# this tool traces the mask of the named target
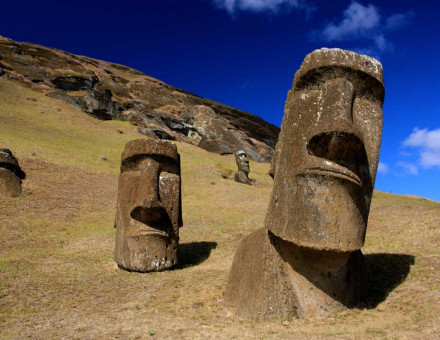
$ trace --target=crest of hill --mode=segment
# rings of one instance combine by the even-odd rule
[[[279,132],[279,128],[254,115],[196,95],[170,85],[127,66],[76,55],[67,52],[30,43],[20,43],[0,36],[0,76],[18,81],[49,96],[61,99],[80,110],[102,120],[116,119],[130,122],[138,127],[138,131],[149,137],[187,142],[209,151],[221,154],[229,154],[243,149],[254,161],[267,162],[271,160]]]

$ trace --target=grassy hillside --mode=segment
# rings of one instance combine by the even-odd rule
[[[230,153],[240,150],[245,150],[251,159],[263,162],[271,159],[280,129],[257,116],[196,95],[170,85],[127,66],[76,55],[60,50],[29,43],[22,43],[0,36],[0,73],[9,79],[19,80],[28,87],[47,92],[53,97],[61,99],[67,103],[73,103],[83,111],[101,119],[116,119],[131,122],[141,128],[146,136],[168,136],[167,138],[183,141],[220,154]],[[216,141],[221,135],[222,143]]]
[[[253,323],[236,317],[223,306],[223,295],[234,251],[243,236],[262,226],[273,181],[267,174],[268,164],[251,162],[251,178],[257,179],[254,186],[242,185],[221,177],[220,173],[229,174],[237,168],[233,156],[219,156],[185,143],[177,143],[182,160],[183,210],[184,226],[181,230],[180,264],[178,269],[159,273],[139,274],[118,270],[112,258],[114,235],[113,221],[115,210],[120,155],[126,142],[141,137],[131,125],[117,121],[98,121],[60,101],[23,87],[17,83],[0,78],[0,147],[8,147],[15,153],[27,175],[23,184],[24,194],[18,198],[0,198],[0,338],[7,338],[175,338],[193,339],[220,338],[377,339],[432,339],[440,337],[440,258],[438,249],[440,242],[440,203],[423,199],[375,192],[364,251],[369,269],[370,298],[365,307],[324,318],[275,322]]]

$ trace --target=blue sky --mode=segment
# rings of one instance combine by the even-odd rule
[[[286,95],[292,84],[293,76],[306,54],[319,47],[338,47],[368,54],[379,59],[384,67],[386,94],[384,109],[384,125],[379,172],[376,182],[376,189],[394,193],[418,195],[440,201],[440,39],[439,0],[366,1],[282,0],[160,0],[79,1],[40,1],[3,2],[0,14],[0,34],[18,41],[33,42],[79,54],[128,65],[166,82],[202,96],[251,112],[278,126],[281,122]]]

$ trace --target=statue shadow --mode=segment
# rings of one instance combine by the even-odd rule
[[[386,299],[389,293],[402,283],[404,282],[410,271],[410,266],[415,264],[415,256],[406,254],[394,254],[381,253],[377,254],[368,254],[364,255],[367,268],[368,282],[368,294],[365,300],[365,304],[367,308],[374,308]]]
[[[211,251],[217,247],[218,242],[209,242],[203,241],[201,242],[193,242],[189,243],[179,244],[178,263],[175,269],[181,269],[194,266],[199,264],[203,262],[210,257]]]

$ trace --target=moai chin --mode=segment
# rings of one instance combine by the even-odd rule
[[[382,125],[382,106],[384,98],[384,86],[381,63],[370,57],[339,49],[320,49],[309,54],[295,75],[292,89],[288,94],[282,126],[272,171],[274,175],[274,186],[265,221],[265,227],[254,232],[242,240],[236,252],[230,274],[225,300],[228,305],[235,307],[238,314],[251,319],[283,319],[331,314],[360,303],[366,292],[365,262],[359,248],[363,247],[372,193],[378,164]]]
[[[179,236],[179,229],[182,225],[181,197],[180,158],[176,146],[171,142],[163,140],[138,139],[127,143],[121,158],[121,171],[119,179],[116,216],[115,220],[116,236],[114,255],[115,260],[120,267],[132,271],[144,272],[164,270],[176,265]]]
[[[20,167],[18,161],[9,149],[4,148],[0,150],[0,195],[15,197],[19,196],[22,192],[22,181],[26,176]]]
[[[236,163],[238,167],[238,171],[234,176],[234,180],[239,183],[247,184],[251,185],[251,182],[248,176],[249,172],[250,172],[249,163],[247,156],[245,152],[241,150],[240,150],[235,153],[235,157]]]

